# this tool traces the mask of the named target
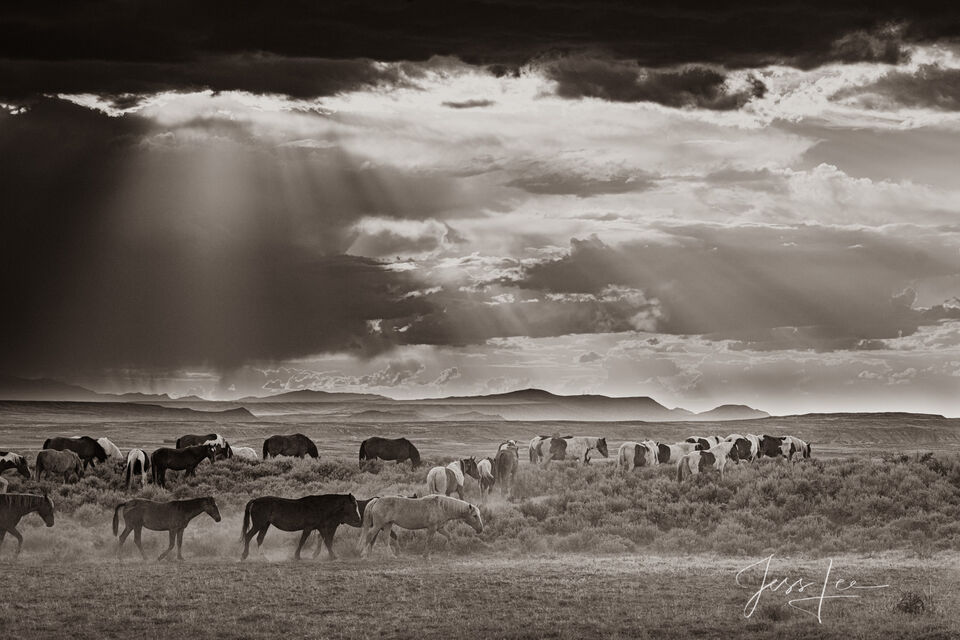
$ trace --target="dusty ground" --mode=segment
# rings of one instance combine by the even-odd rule
[[[552,557],[471,560],[415,558],[278,563],[262,561],[211,563],[189,560],[181,564],[88,562],[62,564],[2,563],[5,578],[0,584],[0,629],[10,638],[274,638],[283,637],[474,638],[582,638],[586,637],[661,638],[960,638],[960,574],[956,555],[924,559],[836,557],[831,578],[855,579],[861,584],[891,584],[885,589],[864,592],[861,599],[825,601],[821,623],[813,616],[790,608],[780,593],[765,593],[755,613],[747,619],[742,611],[754,589],[738,587],[734,575],[749,561],[699,557],[599,557],[566,555]],[[821,585],[827,565],[827,559],[798,563],[788,558],[774,558],[771,575],[801,577]],[[927,609],[916,616],[895,611],[895,605],[905,590],[919,592]],[[759,585],[760,573],[743,577],[749,585]]]

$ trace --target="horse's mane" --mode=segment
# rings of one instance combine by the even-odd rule
[[[50,500],[45,496],[33,494],[18,494],[0,494],[0,502],[5,502],[11,507],[19,509],[27,508],[32,510],[38,508],[45,502]],[[50,502],[52,507],[52,500]]]

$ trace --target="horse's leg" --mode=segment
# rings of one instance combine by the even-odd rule
[[[169,545],[167,549],[158,557],[158,561],[162,561],[170,552],[174,547],[176,540],[176,530],[172,529],[169,532]]]
[[[399,543],[396,544],[396,549],[393,548],[392,542],[395,537],[393,530],[393,523],[388,523],[383,529],[382,531],[385,537],[385,542],[389,551],[395,559],[399,554]]]
[[[9,483],[10,482],[1,476],[0,477],[0,494],[6,493]]]
[[[147,561],[147,556],[142,545],[142,525],[140,525],[135,527],[134,532],[134,541],[140,552],[142,560]]]
[[[17,548],[15,554],[15,558],[19,556],[21,551],[23,539],[22,535],[18,531],[15,526],[11,527],[7,530],[17,541]]]
[[[263,553],[262,546],[266,534],[269,527],[269,522],[264,524],[262,528],[258,531],[257,537],[258,553],[261,557],[265,557],[265,554]]]
[[[303,531],[294,555],[294,559],[298,561],[301,560],[300,552],[303,546],[310,534],[313,530],[309,528],[303,529]],[[319,546],[319,540],[318,542],[318,548]]]
[[[458,485],[456,489],[456,492],[460,500],[463,500],[463,487],[462,485]]]
[[[336,556],[332,548],[332,544],[335,532],[334,527],[320,532],[322,536],[323,543],[329,554],[330,560],[335,560]],[[319,552],[320,544],[319,539],[317,548]]]
[[[245,560],[249,554],[249,546],[250,542],[257,533],[258,529],[255,527],[253,527],[245,533],[243,537],[244,545],[244,549],[241,556],[241,560]]]
[[[117,555],[118,559],[122,559],[122,549],[126,539],[132,531],[132,529],[126,525],[124,529],[121,533],[119,539],[117,550]]]
[[[181,551],[182,547],[183,534],[186,527],[177,530],[177,560],[182,561],[183,559]]]

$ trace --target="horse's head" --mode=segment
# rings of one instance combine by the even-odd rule
[[[413,444],[409,444],[408,454],[411,461],[412,468],[415,469],[419,467],[421,463],[421,460],[419,452]]]
[[[16,469],[19,474],[25,478],[30,478],[30,473],[27,460],[24,456],[18,456],[16,460]]]
[[[353,494],[348,494],[347,500],[343,501],[341,508],[341,522],[350,526],[357,527],[361,525],[362,520],[360,515],[359,506],[356,499]]]
[[[215,461],[217,453],[217,446],[208,443],[201,446],[205,446],[205,458],[209,460],[212,465]]]
[[[464,516],[464,521],[472,527],[477,533],[481,533],[483,530],[483,523],[479,509],[475,505],[469,504],[468,512]]]
[[[479,481],[480,477],[479,470],[477,466],[477,462],[475,458],[471,456],[470,458],[461,459],[460,462],[463,473]]]
[[[43,520],[46,526],[50,527],[54,526],[54,504],[45,491],[44,493],[42,502],[38,509],[38,514]]]
[[[609,457],[609,453],[607,443],[605,437],[597,439],[597,450],[604,458]]]
[[[203,498],[203,510],[216,522],[221,522],[221,516],[217,505],[213,496]]]

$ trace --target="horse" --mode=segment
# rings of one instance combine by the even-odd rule
[[[551,461],[572,459],[585,464],[589,464],[589,457],[590,451],[595,449],[605,458],[609,457],[607,445],[605,438],[581,436],[567,436],[565,437],[554,437],[549,440],[549,451],[544,458],[543,464],[547,464]]]
[[[528,447],[528,453],[529,459],[532,464],[539,464],[543,458],[542,445],[550,440],[552,436],[536,436],[530,440]]]
[[[62,451],[73,451],[82,459],[84,470],[90,465],[94,465],[94,461],[101,463],[105,462],[107,458],[107,454],[103,447],[99,442],[88,436],[79,436],[77,437],[56,437],[48,438],[44,443],[42,449],[50,449]]]
[[[683,456],[693,451],[697,450],[698,445],[694,443],[676,443],[668,445],[661,443],[657,443],[657,463],[662,464],[675,463]]]
[[[22,476],[27,479],[31,478],[27,460],[24,456],[16,453],[4,451],[0,451],[0,494],[6,493],[9,483],[10,482],[1,476],[6,471],[14,469]]]
[[[428,492],[444,495],[449,495],[456,493],[462,501],[465,477],[466,474],[480,482],[480,476],[475,458],[471,457],[450,462],[446,467],[435,466],[427,473],[427,486]]]
[[[689,437],[684,441],[688,443],[693,443],[698,445],[698,450],[706,450],[720,443],[723,440],[717,436],[708,436],[704,437]]]
[[[481,500],[485,501],[486,497],[493,489],[496,480],[493,472],[495,459],[488,457],[481,460],[477,463],[477,467],[479,475],[479,479],[481,496]]]
[[[275,435],[271,436],[264,441],[262,451],[262,457],[265,460],[272,456],[290,456],[302,458],[308,456],[315,459],[319,458],[318,450],[316,444],[309,438],[302,434],[298,433],[290,435]]]
[[[738,461],[737,452],[733,442],[722,442],[706,450],[695,450],[681,457],[677,465],[677,482],[682,482],[685,474],[696,475],[711,467],[718,469],[722,481],[727,459]]]
[[[790,443],[786,437],[781,437],[765,435],[760,437],[760,457],[767,457],[776,458],[780,457],[789,458],[790,452]]]
[[[208,445],[214,448],[215,454],[211,461],[212,463],[217,459],[227,459],[233,456],[232,448],[223,436],[215,433],[203,435],[195,435],[191,434],[179,437],[176,441],[175,448],[180,449],[192,446],[203,445]]]
[[[514,449],[518,449],[518,444],[516,440],[511,439],[503,442],[498,446],[498,451],[505,449],[513,448]]]
[[[792,462],[794,454],[799,454],[802,459],[809,459],[811,455],[811,449],[809,444],[801,439],[794,436],[785,436],[789,444],[789,452],[787,455],[787,459]]]
[[[35,469],[36,479],[39,481],[44,473],[62,475],[64,482],[69,482],[71,475],[75,475],[77,481],[84,476],[84,467],[81,458],[74,451],[64,450],[45,449],[38,452]]]
[[[739,460],[751,461],[754,460],[759,447],[759,442],[757,439],[757,450],[754,449],[754,442],[744,436],[737,434],[730,434],[724,441],[733,443]]]
[[[107,456],[107,458],[113,460],[114,463],[119,466],[124,464],[126,459],[119,448],[111,441],[107,437],[102,437],[97,439],[97,443],[103,448]]]
[[[159,448],[151,454],[152,479],[160,488],[165,488],[165,475],[167,470],[185,470],[185,476],[194,474],[197,466],[205,459],[209,459],[213,463],[216,447],[206,444],[177,448]]]
[[[232,447],[233,458],[250,462],[259,462],[259,457],[255,449],[248,447]]]
[[[395,460],[398,464],[403,461],[410,460],[412,469],[416,469],[421,463],[419,451],[410,441],[405,438],[390,439],[379,437],[372,437],[362,441],[359,452],[359,463],[362,470],[365,460]]]
[[[483,532],[483,523],[479,509],[470,503],[447,496],[430,495],[422,498],[413,499],[397,496],[377,498],[370,503],[365,510],[358,547],[362,558],[367,557],[379,532],[383,530],[391,532],[394,525],[409,530],[428,529],[426,549],[430,549],[434,534],[439,531],[449,542],[450,536],[443,528],[446,523],[452,520],[461,520],[468,524],[478,533]],[[385,541],[395,558],[396,554],[390,543],[391,538],[387,536]]]
[[[636,468],[646,466],[651,466],[657,464],[656,443],[649,441],[642,443],[629,441],[622,444],[618,450],[617,461],[617,467],[627,471],[631,471]]]
[[[18,542],[15,556],[19,556],[22,546],[23,538],[16,527],[22,517],[32,512],[37,512],[48,528],[54,526],[54,505],[51,499],[46,495],[23,494],[19,493],[13,494],[0,494],[0,546],[2,546],[6,534],[10,533]]]
[[[127,456],[124,471],[124,476],[128,492],[131,489],[136,475],[140,475],[142,488],[146,486],[148,474],[151,468],[149,456],[141,449],[131,449]]]
[[[272,496],[260,497],[247,502],[244,512],[241,536],[244,547],[240,560],[245,560],[249,554],[249,543],[256,534],[259,551],[270,524],[283,531],[302,531],[294,556],[299,561],[301,549],[312,531],[317,530],[331,557],[336,558],[331,545],[336,529],[341,524],[360,527],[361,519],[358,502],[352,494],[326,494],[306,496],[298,499],[290,499]],[[319,553],[320,547],[318,542],[314,557]]]
[[[499,483],[500,489],[502,495],[510,495],[519,465],[519,455],[517,447],[507,447],[499,450],[494,459],[493,469],[495,481]]]
[[[120,504],[115,507],[112,525],[113,534],[117,537],[119,528],[119,518],[122,511],[124,522],[124,530],[119,535],[119,542],[117,550],[118,559],[122,559],[122,550],[125,540],[132,531],[134,535],[134,541],[145,561],[146,555],[141,542],[142,528],[154,531],[169,531],[169,546],[158,558],[161,562],[177,544],[177,560],[184,560],[181,554],[183,533],[191,520],[204,511],[216,522],[221,522],[221,516],[215,500],[212,496],[164,502],[145,499],[134,499]]]

